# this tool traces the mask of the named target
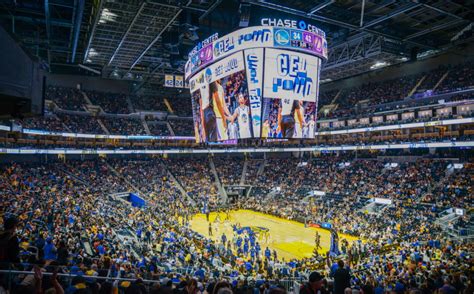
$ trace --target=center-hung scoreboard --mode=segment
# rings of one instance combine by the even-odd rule
[[[221,37],[215,34],[199,43],[190,53],[185,68],[185,79],[191,90],[195,134],[197,142],[210,142],[256,138],[314,138],[316,121],[321,63],[327,59],[327,42],[323,31],[304,22],[262,19],[262,25],[243,28]]]

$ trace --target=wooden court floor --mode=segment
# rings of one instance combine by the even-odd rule
[[[315,245],[315,232],[318,232],[321,236],[320,244],[323,249],[317,250],[321,253],[325,253],[329,250],[330,244],[330,232],[321,228],[306,227],[301,223],[284,219],[258,212],[247,210],[236,210],[230,212],[230,219],[226,220],[226,213],[218,213],[214,212],[210,214],[210,222],[212,223],[213,233],[212,239],[220,241],[223,233],[225,233],[228,240],[232,240],[233,234],[232,225],[238,223],[243,227],[250,226],[267,228],[269,233],[267,238],[263,237],[258,238],[263,252],[267,246],[272,250],[276,250],[279,258],[284,257],[286,260],[294,258],[299,259],[312,256]],[[209,238],[209,225],[204,214],[196,214],[190,221],[191,228],[195,231]],[[343,234],[339,234],[339,240],[346,239],[351,243],[358,239],[355,237]],[[218,215],[219,215],[219,221],[215,221]]]

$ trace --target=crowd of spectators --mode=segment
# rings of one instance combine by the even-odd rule
[[[255,194],[235,202],[233,207],[246,208],[308,223],[331,223],[338,231],[360,237],[362,241],[350,246],[341,241],[342,258],[337,267],[326,257],[318,255],[304,260],[283,260],[264,250],[248,260],[243,252],[233,251],[225,241],[213,241],[191,230],[188,223],[190,216],[197,212],[222,209],[216,199],[215,182],[207,159],[115,159],[54,163],[8,164],[3,166],[0,178],[2,203],[0,207],[5,230],[1,238],[17,232],[19,247],[8,254],[2,254],[2,262],[14,262],[18,270],[35,270],[35,274],[26,277],[18,276],[12,281],[13,293],[34,293],[39,288],[56,288],[71,294],[86,288],[93,292],[113,288],[129,291],[145,286],[145,280],[154,280],[158,284],[149,287],[171,286],[178,290],[198,282],[202,290],[227,276],[234,292],[247,285],[248,291],[268,286],[266,279],[297,277],[314,282],[316,274],[309,274],[316,269],[321,288],[327,289],[323,275],[338,287],[337,269],[347,268],[350,277],[347,286],[365,293],[388,293],[397,289],[396,293],[430,293],[441,288],[455,289],[453,293],[472,293],[472,274],[469,270],[473,245],[447,240],[434,220],[441,211],[452,206],[467,208],[472,206],[472,166],[466,164],[463,170],[447,170],[447,162],[425,159],[389,165],[386,161],[325,156],[321,158],[301,160],[291,158],[267,160],[262,177],[256,177],[252,185],[276,188],[265,194]],[[242,174],[243,159],[220,158],[214,162],[220,178]],[[369,213],[363,210],[364,201],[373,197],[390,199],[394,202],[379,213]],[[135,192],[148,202],[145,207],[135,207],[115,193]],[[309,190],[323,190],[327,195],[302,203],[303,199]],[[99,277],[135,279],[129,283],[99,280]],[[187,191],[183,195],[168,174],[168,169]],[[251,161],[246,165],[252,175],[261,163]],[[57,276],[57,270],[61,274],[72,274],[73,278]],[[53,273],[53,279],[41,276],[48,272]],[[7,288],[4,275],[1,286]],[[177,273],[185,268],[188,275]],[[236,167],[230,173],[228,166]]]
[[[206,207],[217,207],[219,202],[218,195],[218,188],[216,185],[216,180],[209,164],[208,159],[204,157],[200,159],[176,160],[169,160],[165,161],[166,165],[170,171],[172,173],[188,195],[200,204],[200,208],[203,209]]]
[[[82,106],[87,103],[86,102],[82,94],[79,90],[72,88],[67,88],[55,86],[48,86],[46,90],[45,98],[54,101],[58,107],[67,110],[84,110]]]
[[[437,69],[432,71],[427,75],[425,77],[417,89],[417,92],[423,92],[433,90],[437,84],[438,84],[442,77],[447,73],[448,69],[448,68],[444,66],[441,66]]]
[[[70,130],[76,133],[97,134],[103,134],[104,132],[97,120],[97,117],[89,115],[75,115],[60,113],[56,114],[66,126]]]
[[[18,122],[22,125],[23,128],[41,130],[64,132],[65,130],[65,126],[58,117],[58,116],[52,114],[48,114],[42,117],[36,117],[26,118]]]
[[[153,135],[160,136],[171,136],[171,134],[166,122],[147,121],[147,124],[151,134]]]
[[[220,180],[223,185],[239,185],[242,176],[243,166],[243,162],[240,158],[224,157],[218,157],[214,159],[216,169],[219,176]]]
[[[142,122],[140,118],[129,117],[125,118],[109,117],[102,117],[101,120],[110,133],[116,135],[146,135],[146,132],[143,126]]]
[[[160,111],[167,112],[168,110],[163,98],[154,96],[145,95],[143,96],[132,96],[131,99],[133,106],[135,111]]]
[[[179,97],[169,98],[168,100],[170,103],[173,111],[177,116],[184,117],[192,117],[192,109],[191,102],[189,98],[190,97],[183,96],[185,97]]]
[[[93,105],[97,105],[101,107],[104,112],[112,114],[127,114],[131,112],[128,105],[127,96],[124,94],[114,93],[108,92],[88,91],[84,91],[89,99]]]
[[[192,120],[188,120],[180,119],[181,120],[175,119],[170,119],[172,120],[168,120],[174,131],[175,135],[180,136],[194,136],[194,129],[193,122]]]
[[[425,72],[418,74],[408,75],[398,78],[364,84],[360,86],[342,89],[340,94],[337,98],[334,103],[338,105],[337,109],[329,113],[324,114],[320,114],[320,117],[332,118],[352,116],[358,113],[363,113],[369,107],[373,107],[397,101],[401,102],[411,94],[410,92],[421,79],[424,78],[414,94],[416,97],[420,96],[420,91],[423,92],[422,97],[449,92],[469,89],[474,86],[474,77],[473,62],[469,61],[455,66],[442,66],[429,72]],[[325,105],[329,103],[327,97],[331,96],[340,89],[335,90],[321,91],[319,105],[320,110]],[[388,109],[384,106],[384,110],[396,109],[400,106],[394,105],[390,105]],[[446,77],[442,80],[440,79],[447,73]],[[471,93],[467,98],[473,98]],[[434,87],[441,82],[436,89]],[[360,107],[357,109],[358,103]]]
[[[474,61],[463,63],[459,65],[451,67],[448,74],[436,90],[438,92],[443,92],[457,90],[463,90],[474,86]]]

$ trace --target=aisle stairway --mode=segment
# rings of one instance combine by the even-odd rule
[[[440,84],[441,86],[441,84],[448,75],[449,73],[449,71],[447,71],[440,79],[433,88],[432,90],[433,92],[437,89]]]
[[[218,189],[221,200],[221,204],[223,204],[227,203],[228,199],[227,193],[226,192],[222,185],[220,180],[213,160],[211,156],[209,156],[209,161],[212,173],[213,173],[215,179],[215,183]]]
[[[128,96],[126,97],[127,105],[128,109],[130,113],[134,113],[135,111],[134,106],[133,108],[133,104],[131,100],[130,96]]]
[[[180,182],[167,167],[165,163],[164,162],[160,160],[160,164],[162,167],[167,173],[169,177],[176,186],[183,196],[184,196],[189,199],[191,203],[195,206],[196,205],[196,201],[190,196],[186,192],[184,188]]]
[[[166,125],[171,135],[172,136],[176,136],[176,135],[170,123],[168,122],[166,122]]]
[[[111,165],[105,160],[102,160],[102,163],[104,163],[110,171],[123,180],[128,186],[132,188],[133,191],[130,192],[134,192],[141,196],[143,196],[149,200],[147,195],[143,195],[143,193],[141,193],[140,189],[131,183],[127,178],[123,176]]]
[[[110,133],[106,126],[105,125],[100,118],[97,118],[97,121],[101,128],[105,133],[105,134],[110,135]]]
[[[141,117],[140,119],[143,127],[147,135],[152,135],[147,123],[145,119],[143,118],[145,117]]]
[[[426,75],[424,75],[411,90],[408,94],[407,97],[411,97],[416,91],[418,88],[423,82],[426,78]]]
[[[240,185],[244,185],[245,183],[246,176],[248,164],[248,160],[246,159],[244,162],[244,163],[243,167],[240,181]]]

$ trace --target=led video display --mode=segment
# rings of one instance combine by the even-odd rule
[[[197,142],[212,142],[250,138],[254,137],[253,132],[252,117],[249,96],[247,77],[244,62],[243,52],[238,52],[211,65],[194,76],[190,81],[190,86],[192,97],[194,121],[195,134]]]
[[[265,52],[263,105],[262,126],[261,137],[268,138],[314,138],[316,116],[317,114],[317,100],[319,89],[319,79],[320,59],[311,55],[285,50],[266,48]]]

